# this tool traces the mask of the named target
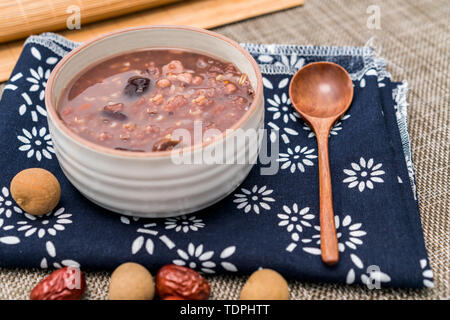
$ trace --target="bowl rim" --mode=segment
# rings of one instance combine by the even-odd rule
[[[201,33],[211,36],[226,42],[234,47],[244,55],[250,63],[256,75],[256,79],[255,98],[246,113],[234,124],[220,135],[209,141],[205,141],[201,144],[196,144],[184,147],[178,150],[183,153],[196,151],[202,149],[206,146],[218,141],[224,140],[237,129],[239,129],[250,117],[255,111],[261,103],[263,95],[263,84],[261,71],[255,59],[241,46],[235,41],[221,34],[205,29],[195,27],[179,25],[148,25],[122,29],[104,34],[82,44],[74,49],[62,58],[52,71],[47,82],[45,93],[45,103],[48,116],[48,121],[52,121],[52,123],[70,139],[80,145],[93,151],[118,157],[135,158],[159,158],[170,157],[173,150],[154,152],[155,151],[139,152],[120,150],[102,146],[86,139],[73,132],[64,124],[51,100],[53,93],[53,84],[57,75],[64,65],[69,62],[72,57],[82,50],[92,45],[101,40],[118,34],[141,30],[163,29],[178,30],[184,30]]]

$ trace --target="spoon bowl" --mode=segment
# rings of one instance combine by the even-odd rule
[[[290,98],[296,110],[311,127],[317,136],[319,159],[319,174],[321,250],[322,260],[329,265],[335,265],[339,259],[338,243],[336,233],[332,198],[331,177],[328,150],[328,139],[332,125],[349,109],[353,96],[353,83],[347,71],[337,64],[329,62],[315,62],[307,65],[299,70],[292,78],[289,90]]]
[[[346,70],[337,64],[329,62],[315,62],[307,65],[296,73],[292,79],[290,89],[290,98],[296,110],[304,117],[329,118],[338,118],[344,114],[350,105],[353,97],[353,85],[350,77]]]

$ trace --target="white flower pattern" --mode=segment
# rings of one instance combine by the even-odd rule
[[[380,289],[382,283],[386,283],[391,281],[391,279],[389,275],[385,273],[380,270],[374,270],[374,271],[362,274],[361,277],[361,282],[370,288],[372,288],[372,285],[376,284],[376,283],[380,285]]]
[[[58,62],[58,58],[54,57],[48,57],[44,62],[48,65],[45,67],[41,65],[34,69],[32,68],[28,69],[29,75],[25,80],[30,85],[29,89],[29,93],[39,92],[38,98],[40,101],[44,101],[45,89],[51,70],[48,66],[52,66]],[[19,107],[19,113],[22,117],[29,109],[31,116],[33,122],[38,122],[38,115],[47,116],[46,109],[38,104],[34,105],[32,100],[27,92],[23,92],[21,95],[25,102]],[[38,61],[42,61],[42,56],[39,50],[33,46],[30,50],[33,57]],[[15,81],[25,76],[21,73],[18,73],[11,77],[11,81]],[[12,85],[7,89],[17,90],[17,85]]]
[[[297,54],[294,53],[290,55],[290,59],[287,55],[281,55],[280,57],[280,61],[275,62],[275,66],[285,67],[296,70],[301,68],[304,64],[305,63],[305,59],[303,58],[299,58]]]
[[[189,243],[186,251],[181,249],[177,249],[178,259],[173,260],[173,263],[177,265],[184,266],[197,270],[201,272],[210,274],[214,274],[217,264],[213,261],[214,251],[205,251],[203,243],[196,247],[193,243]],[[226,270],[232,272],[238,271],[235,265],[225,260],[234,254],[236,250],[236,246],[231,246],[224,249],[219,256],[221,266]]]
[[[309,149],[305,147],[296,146],[293,150],[290,148],[287,149],[287,153],[279,153],[279,157],[277,160],[278,162],[282,162],[281,169],[283,170],[289,168],[290,172],[294,174],[297,169],[302,173],[305,172],[305,166],[314,166],[312,159],[318,158],[316,157],[318,156],[312,153],[316,150],[314,149]]]
[[[277,215],[281,221],[277,224],[282,227],[285,227],[288,232],[296,231],[294,232],[303,232],[303,227],[311,227],[312,225],[308,220],[314,219],[314,215],[309,213],[310,209],[309,206],[299,210],[297,203],[293,203],[292,209],[284,204],[283,209],[284,213],[281,213]]]
[[[268,97],[267,101],[270,106],[267,109],[268,111],[273,112],[273,120],[276,120],[280,118],[286,125],[289,121],[296,122],[298,118],[300,118],[299,114],[293,109],[292,104],[286,93],[282,92],[281,97],[277,94],[275,94],[272,99]]]
[[[17,206],[16,206],[14,201],[10,195],[10,193],[7,187],[3,187],[0,194],[0,216],[4,214],[6,218],[11,218],[13,212],[20,213],[24,212]]]
[[[378,265],[372,265],[367,268],[366,272],[362,272],[360,279],[361,279],[361,283],[366,285],[370,289],[376,288],[380,290],[382,283],[386,283],[391,281],[390,276],[386,273],[381,271]],[[345,281],[348,284],[354,284],[356,277],[356,270],[362,271],[364,267],[364,263],[355,253],[350,254],[350,259],[354,267],[351,267],[347,273]]]
[[[273,63],[274,66],[289,70],[296,70],[300,68],[304,65],[306,59],[302,58],[298,58],[300,57],[295,53],[294,53],[290,55],[290,57],[287,55],[280,55],[280,59],[275,61],[274,57],[270,55],[264,54],[259,55],[257,59],[260,62],[264,64],[269,64]]]
[[[271,129],[269,134],[270,140],[273,143],[277,141],[277,134],[281,137],[284,143],[286,144],[290,143],[289,135],[290,136],[297,136],[299,133],[295,130],[289,127],[284,126],[280,127],[270,120],[267,124],[267,126]]]
[[[41,270],[42,269],[46,269],[50,267],[49,261],[53,261],[51,264],[52,267],[58,269],[64,267],[81,268],[80,264],[76,261],[71,259],[64,259],[60,261],[56,260],[56,249],[54,243],[51,241],[47,241],[45,245],[46,251],[48,257],[43,257],[40,263]]]
[[[190,231],[198,231],[199,229],[204,227],[205,225],[202,220],[193,215],[191,216],[182,215],[182,216],[170,218],[167,218],[165,222],[165,229],[170,230],[174,229],[177,232],[181,232],[186,233]]]
[[[361,229],[363,223],[352,223],[352,219],[350,215],[346,215],[342,220],[342,223],[339,216],[335,214],[335,225],[337,234],[338,242],[338,248],[340,252],[344,252],[347,247],[353,250],[357,250],[357,246],[361,246],[364,240],[360,239],[368,233]],[[318,231],[318,233],[312,236],[312,240],[318,245],[320,245],[320,226],[314,226],[314,229]],[[312,247],[302,248],[306,252],[314,254],[320,254],[320,249]]]
[[[348,188],[353,188],[357,186],[359,191],[362,192],[366,189],[374,189],[374,183],[382,183],[385,181],[380,177],[386,173],[382,169],[381,171],[382,163],[374,164],[374,159],[372,158],[367,161],[361,156],[359,163],[351,163],[352,169],[344,169],[343,171],[348,177],[343,180],[343,183],[348,183]]]
[[[282,79],[278,82],[277,88],[279,89],[283,89],[287,87],[290,81],[290,79],[291,78],[287,77]],[[263,86],[267,88],[268,89],[274,89],[274,85],[272,83],[268,78],[264,77],[263,78]]]
[[[67,224],[72,224],[72,219],[71,221],[72,214],[68,213],[65,213],[65,209],[66,208],[62,207],[54,212],[50,212],[44,215],[40,216],[36,216],[26,213],[22,215],[27,219],[19,220],[17,223],[17,231],[24,232],[24,237],[29,237],[36,234],[38,238],[42,238],[47,235],[56,236],[57,232],[65,231]]]
[[[37,104],[34,106],[33,102],[28,94],[29,93],[23,92],[21,95],[25,102],[19,107],[19,113],[22,117],[29,110],[30,110],[31,118],[33,122],[38,122],[38,115],[40,115],[46,117],[47,115],[46,109]],[[36,110],[33,110],[33,106],[34,108]]]
[[[186,266],[192,269],[199,269],[205,273],[214,273],[213,268],[217,267],[213,261],[209,260],[214,256],[214,251],[204,251],[204,247],[201,243],[197,248],[190,242],[187,249],[187,252],[177,248],[177,254],[181,259],[172,260],[174,264],[182,266]]]
[[[259,55],[257,59],[260,62],[264,64],[265,63],[272,63],[274,59],[275,58],[271,55],[261,54],[263,55]]]
[[[5,222],[6,220],[2,218],[0,218],[0,230],[7,231],[14,229],[16,227],[13,225],[6,225]]]
[[[23,77],[23,74],[20,72],[19,72],[14,75],[12,75],[8,81],[8,82],[4,87],[4,91],[9,90],[13,91],[17,90],[18,86],[15,84],[14,83],[19,80]]]
[[[1,236],[0,239],[0,243],[10,245],[14,245],[20,243],[20,239],[18,237],[14,236]]]
[[[422,271],[423,281],[423,285],[428,288],[434,288],[433,275],[431,268],[429,268],[427,259],[421,259],[420,262],[421,269]]]
[[[15,205],[10,195],[8,188],[3,187],[0,193],[0,231],[8,232],[15,229],[15,226],[7,220],[13,216],[13,212],[19,213],[23,213],[21,209]],[[16,236],[11,235],[7,235],[2,232],[0,239],[0,244],[14,245],[20,243],[20,239]]]
[[[269,196],[273,193],[273,189],[267,189],[267,186],[263,186],[259,188],[255,184],[251,190],[241,188],[241,193],[236,193],[233,202],[237,204],[237,209],[243,209],[246,214],[253,210],[253,213],[260,214],[261,208],[265,210],[270,210],[271,206],[267,202],[275,202],[275,199]]]
[[[157,223],[153,222],[145,223],[141,223],[140,218],[134,217],[121,216],[120,221],[124,224],[129,225],[136,226],[136,232],[138,235],[132,242],[131,247],[131,251],[132,255],[138,254],[142,249],[150,255],[153,255],[155,247],[153,239],[158,239],[170,250],[175,248],[175,244],[167,235],[161,234],[155,229]]]
[[[286,247],[286,251],[291,252],[297,247],[297,244],[300,240],[300,233],[302,233],[305,227],[312,227],[311,221],[316,216],[310,213],[310,208],[306,207],[299,210],[298,204],[294,203],[291,208],[285,204],[283,207],[283,213],[276,214],[280,220],[278,226],[285,228],[290,235],[292,242]]]
[[[144,234],[139,236],[133,241],[132,246],[132,253],[133,255],[138,253],[144,246],[146,251],[151,256],[154,252],[154,243],[151,237],[145,238],[145,236],[154,236],[158,235],[158,231],[157,231],[152,228],[156,227],[156,223],[147,223],[142,226],[142,227],[137,229],[137,232],[142,234]],[[145,242],[145,247],[144,245]]]
[[[31,68],[29,70],[31,76],[26,78],[26,82],[27,81],[32,84],[31,85],[29,89],[30,92],[35,92],[39,91],[39,98],[42,102],[44,98],[47,81],[52,70],[48,69],[44,70],[41,66],[37,66],[39,67],[35,70]]]
[[[386,283],[391,281],[390,276],[386,273],[381,271],[377,265],[372,265],[367,268],[366,272],[361,274],[361,283],[366,285],[370,289],[376,288],[380,289],[382,284],[382,283]],[[354,266],[354,267],[350,268],[346,276],[346,280],[345,280],[347,284],[354,284],[356,277],[356,270],[363,270],[364,264],[360,258],[355,254],[350,254],[350,259]]]
[[[17,139],[24,144],[19,147],[19,151],[26,152],[27,158],[30,158],[34,156],[36,160],[41,161],[43,157],[47,159],[52,159],[52,152],[54,155],[53,142],[51,141],[51,137],[49,133],[47,133],[47,128],[45,127],[40,128],[39,131],[34,127],[29,131],[22,128],[23,135],[18,135]]]

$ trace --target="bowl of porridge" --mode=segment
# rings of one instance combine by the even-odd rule
[[[118,31],[95,39],[75,49],[62,59],[49,77],[45,95],[49,127],[58,161],[67,178],[86,197],[95,203],[114,212],[141,217],[170,217],[197,211],[219,201],[233,191],[245,178],[256,161],[262,134],[264,111],[261,73],[255,60],[235,42],[219,34],[206,30],[181,26],[148,26]]]

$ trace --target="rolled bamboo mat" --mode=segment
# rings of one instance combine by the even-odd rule
[[[262,15],[290,8],[304,4],[304,0],[159,0],[155,1],[149,0],[133,0],[128,1],[124,0],[91,1],[81,0],[72,1],[60,0],[16,0],[17,3],[26,3],[37,8],[43,8],[42,2],[54,10],[48,16],[51,21],[63,21],[63,29],[70,14],[66,12],[64,7],[64,14],[56,14],[58,11],[55,3],[63,3],[80,6],[84,3],[93,5],[100,2],[105,6],[111,6],[108,15],[102,9],[103,15],[95,12],[99,7],[93,7],[87,11],[81,10],[81,29],[67,30],[58,32],[73,41],[85,41],[104,33],[119,29],[143,25],[165,24],[186,25],[204,28],[211,28]],[[0,82],[7,80],[18,58],[23,44],[23,40],[19,40],[0,44]],[[84,13],[91,12],[92,20],[114,15],[112,8],[115,3],[115,8],[128,6],[135,8],[136,3],[145,3],[155,6],[164,2],[174,2],[160,7],[142,10],[138,7],[137,12],[110,19],[89,24],[85,24]],[[6,24],[3,20],[5,6],[12,0],[2,0],[0,4],[0,30]],[[34,14],[26,14],[19,10],[14,13],[10,12],[10,15],[15,14],[16,19],[27,16],[29,20]],[[11,30],[9,37],[17,37],[20,32]],[[51,29],[36,29],[32,34],[37,34]],[[13,24],[13,19],[9,16],[8,23]],[[29,35],[26,31],[22,31],[23,36]],[[28,30],[26,26],[22,30]],[[128,7],[121,10],[128,10]],[[54,16],[50,17],[54,12]]]
[[[71,25],[72,23],[71,15],[79,13],[80,18],[80,23],[84,24],[150,8],[159,6],[181,0],[134,0],[130,1],[118,0],[79,0],[75,1],[71,0],[4,0],[0,2],[0,42],[5,42],[22,38],[32,34],[63,29],[68,26],[68,18]]]

